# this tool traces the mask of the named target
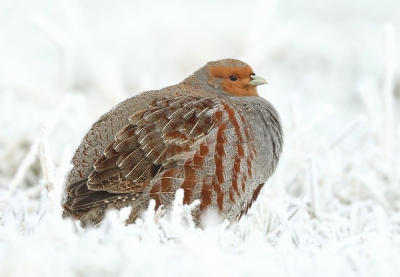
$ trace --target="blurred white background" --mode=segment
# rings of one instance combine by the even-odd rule
[[[184,276],[216,276],[251,276],[271,274],[279,276],[337,276],[399,276],[400,233],[400,78],[398,67],[400,60],[400,2],[396,0],[299,0],[229,1],[81,0],[0,0],[0,276],[46,276],[79,274],[86,275],[161,274]],[[157,89],[178,83],[209,61],[234,57],[246,62],[270,84],[259,88],[259,93],[275,105],[282,117],[285,134],[285,148],[278,170],[263,191],[254,208],[244,220],[228,228],[224,225],[204,231],[185,226],[178,227],[165,216],[163,228],[152,224],[150,218],[134,226],[124,227],[113,216],[101,229],[75,232],[73,223],[60,220],[59,197],[68,164],[81,139],[96,119],[120,101],[143,91]],[[177,239],[172,241],[161,230],[169,228]],[[43,171],[38,157],[42,157]]]

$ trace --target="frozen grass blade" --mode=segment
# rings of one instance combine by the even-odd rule
[[[317,176],[315,162],[315,158],[313,154],[311,154],[308,160],[309,166],[309,174],[310,194],[311,206],[312,212],[314,217],[318,218],[320,217],[319,202],[320,201],[319,196],[320,196],[318,191]]]
[[[31,145],[27,155],[25,157],[18,169],[16,174],[12,181],[9,183],[8,190],[8,196],[11,198],[17,188],[23,181],[27,172],[31,166],[36,160],[37,156],[38,147],[40,139],[40,134]]]
[[[183,203],[184,193],[183,189],[178,189],[175,194],[175,199],[173,203],[173,208],[171,218],[171,223],[174,225],[178,225],[182,219],[182,211],[183,213],[182,207]]]
[[[40,138],[39,146],[39,158],[44,177],[45,177],[46,184],[45,186],[48,192],[50,192],[54,189],[55,179],[56,179],[54,174],[55,170],[55,165],[54,167],[53,159],[51,153],[45,126],[43,126]]]

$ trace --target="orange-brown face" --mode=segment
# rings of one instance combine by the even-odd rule
[[[219,83],[226,92],[232,95],[237,96],[258,96],[256,85],[249,84],[252,80],[251,75],[255,76],[255,75],[251,67],[247,65],[248,66],[242,67],[236,67],[214,66],[208,66],[209,71],[211,80],[219,80],[218,84]]]

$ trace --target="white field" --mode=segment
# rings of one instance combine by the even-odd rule
[[[399,0],[363,1],[312,0],[226,1],[42,0],[22,1],[2,0],[0,4],[0,276],[326,276],[400,276],[400,77],[398,67],[400,60],[400,4]],[[257,74],[265,78],[270,85],[259,87],[259,94],[273,103],[281,114],[285,133],[285,147],[277,171],[264,188],[249,214],[238,223],[195,229],[188,216],[190,207],[182,207],[178,193],[173,214],[158,215],[152,207],[135,225],[125,226],[121,223],[129,211],[111,212],[98,229],[82,230],[76,222],[61,219],[60,199],[65,177],[74,151],[93,122],[121,100],[145,90],[158,89],[181,81],[208,61],[235,57],[249,63]]]

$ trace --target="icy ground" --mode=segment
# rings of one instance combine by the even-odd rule
[[[212,1],[55,0],[27,1],[2,0],[0,7],[0,276],[295,276],[400,276],[400,144],[399,57],[400,3],[396,0],[367,1],[363,0],[341,1],[328,0]],[[281,114],[285,133],[285,147],[277,171],[264,188],[249,214],[238,223],[195,229],[188,216],[190,207],[181,205],[181,196],[178,191],[172,214],[162,214],[150,204],[148,212],[133,225],[125,226],[121,223],[130,211],[110,212],[100,228],[81,230],[76,222],[61,219],[60,199],[65,176],[70,167],[69,161],[81,139],[96,118],[124,99],[139,92],[175,84],[209,61],[229,57],[247,61],[270,84],[259,88],[260,95],[271,101]]]

